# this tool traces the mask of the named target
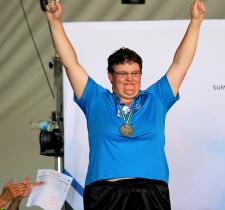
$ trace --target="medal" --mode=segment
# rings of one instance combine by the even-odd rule
[[[119,130],[122,135],[125,136],[131,136],[133,134],[134,130],[132,126],[127,124],[123,125],[121,125]]]
[[[117,106],[120,112],[125,123],[126,124],[121,125],[119,129],[119,130],[121,134],[122,135],[127,137],[133,135],[134,131],[134,128],[130,125],[129,124],[130,119],[134,109],[135,105],[132,108],[127,118],[127,120],[124,113],[124,112],[121,107],[119,103],[118,103],[114,94],[112,94],[117,104]]]

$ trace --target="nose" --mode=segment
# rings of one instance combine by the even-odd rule
[[[126,77],[127,80],[133,80],[133,77],[131,73],[128,73]]]

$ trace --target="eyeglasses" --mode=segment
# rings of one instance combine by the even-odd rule
[[[115,73],[118,77],[123,78],[125,78],[129,76],[130,74],[131,76],[132,77],[140,77],[142,73],[141,71],[137,71],[129,73],[127,72],[117,72],[113,71],[113,73]]]

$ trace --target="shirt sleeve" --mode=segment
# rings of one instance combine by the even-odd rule
[[[178,92],[176,96],[174,96],[174,95],[171,87],[169,83],[168,79],[166,75],[165,74],[162,78],[152,85],[147,89],[147,92],[154,94],[157,98],[158,97],[161,102],[166,109],[168,111],[180,97]]]
[[[96,98],[101,94],[107,90],[101,86],[94,81],[91,77],[88,77],[88,80],[82,95],[78,100],[74,94],[74,102],[76,102],[80,108],[81,108],[85,115],[87,115],[89,108],[90,110],[91,105]]]

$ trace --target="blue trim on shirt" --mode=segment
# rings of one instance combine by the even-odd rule
[[[69,176],[73,178],[71,185],[82,197],[84,193],[84,189],[81,185],[68,171],[64,169],[64,174]]]

